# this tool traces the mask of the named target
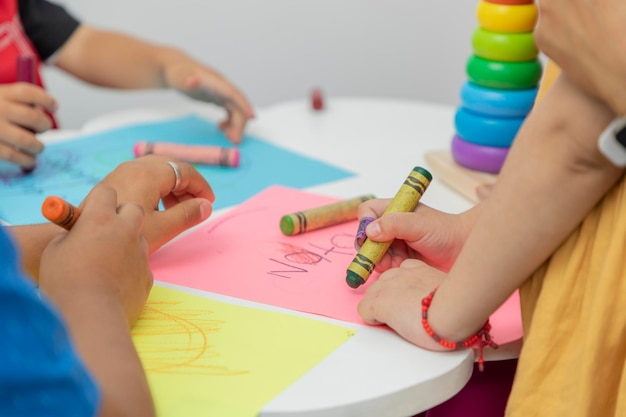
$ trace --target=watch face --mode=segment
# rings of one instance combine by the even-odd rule
[[[601,153],[614,165],[618,167],[626,167],[626,117],[617,117],[609,124],[601,134],[598,141],[598,146]]]
[[[620,144],[626,148],[626,127],[621,127],[615,134],[615,136],[617,140]]]

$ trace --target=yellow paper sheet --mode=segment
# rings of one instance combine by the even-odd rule
[[[147,374],[159,417],[199,416],[242,417],[256,416],[263,406],[356,333],[351,329],[315,320],[225,303],[159,286],[154,286],[145,309],[132,331],[134,341]]]

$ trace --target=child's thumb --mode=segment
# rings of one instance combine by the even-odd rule
[[[175,206],[169,209],[175,211],[171,214],[175,216],[175,221],[181,229],[181,232],[200,223],[208,218],[212,212],[212,205],[209,200],[202,198],[194,198],[179,203]]]
[[[202,198],[195,198],[180,202],[164,211],[163,215],[166,219],[163,232],[170,239],[190,228],[200,223],[208,218],[212,212],[212,205],[209,200]]]

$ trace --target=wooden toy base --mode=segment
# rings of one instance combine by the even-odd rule
[[[432,171],[433,176],[447,185],[471,201],[477,203],[479,199],[476,193],[476,188],[481,185],[495,183],[497,176],[494,174],[490,174],[472,170],[461,166],[456,163],[451,155],[450,151],[430,151],[425,154],[425,159]]]

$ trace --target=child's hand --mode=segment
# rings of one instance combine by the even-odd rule
[[[392,268],[381,274],[377,280],[370,284],[358,306],[358,311],[362,318],[369,324],[386,324],[407,340],[421,347],[433,350],[446,350],[425,333],[421,323],[421,300],[440,284],[441,280],[445,277],[444,273],[417,260],[407,260],[397,268]]]
[[[51,299],[60,301],[61,305],[69,300],[75,303],[106,300],[103,304],[114,303],[124,309],[129,324],[135,321],[147,299],[154,278],[149,268],[147,246],[142,234],[144,214],[141,206],[133,203],[119,204],[115,190],[107,185],[97,185],[85,199],[81,216],[70,232],[61,234],[52,240],[42,254],[39,283],[40,287]]]
[[[422,260],[432,266],[445,271],[449,269],[460,251],[473,225],[475,208],[458,216],[438,211],[420,203],[414,213],[390,213],[384,216],[380,217],[390,202],[390,199],[373,199],[360,204],[358,211],[358,219],[369,217],[376,219],[367,226],[366,233],[368,238],[381,243],[395,239],[387,252],[376,266],[376,270],[381,272],[393,267],[398,267],[405,259],[417,259]]]
[[[35,164],[35,156],[43,150],[44,146],[36,137],[33,132],[38,133],[48,130],[52,127],[52,122],[46,112],[52,113],[57,109],[56,101],[40,87],[32,84],[20,82],[10,84],[0,85],[0,159],[9,161],[25,168],[32,168]]]
[[[197,170],[187,163],[175,162],[180,172],[180,183],[177,188],[172,190],[176,183],[176,176],[173,167],[168,164],[173,158],[153,155],[148,155],[119,165],[114,171],[104,178],[102,182],[114,188],[117,192],[119,202],[135,202],[141,205],[145,212],[145,217],[143,233],[148,243],[150,253],[155,251],[174,237],[191,227],[207,219],[212,211],[212,203],[215,199],[214,193],[208,183]],[[160,212],[158,203],[162,200],[166,210]]]
[[[254,117],[254,112],[251,105],[243,93],[239,90],[229,81],[215,70],[188,59],[166,66],[164,73],[166,82],[169,86],[177,89],[188,96],[196,100],[213,103],[222,107],[227,111],[227,118],[221,122],[219,126],[230,141],[236,144],[241,142],[244,128],[248,120]]]

